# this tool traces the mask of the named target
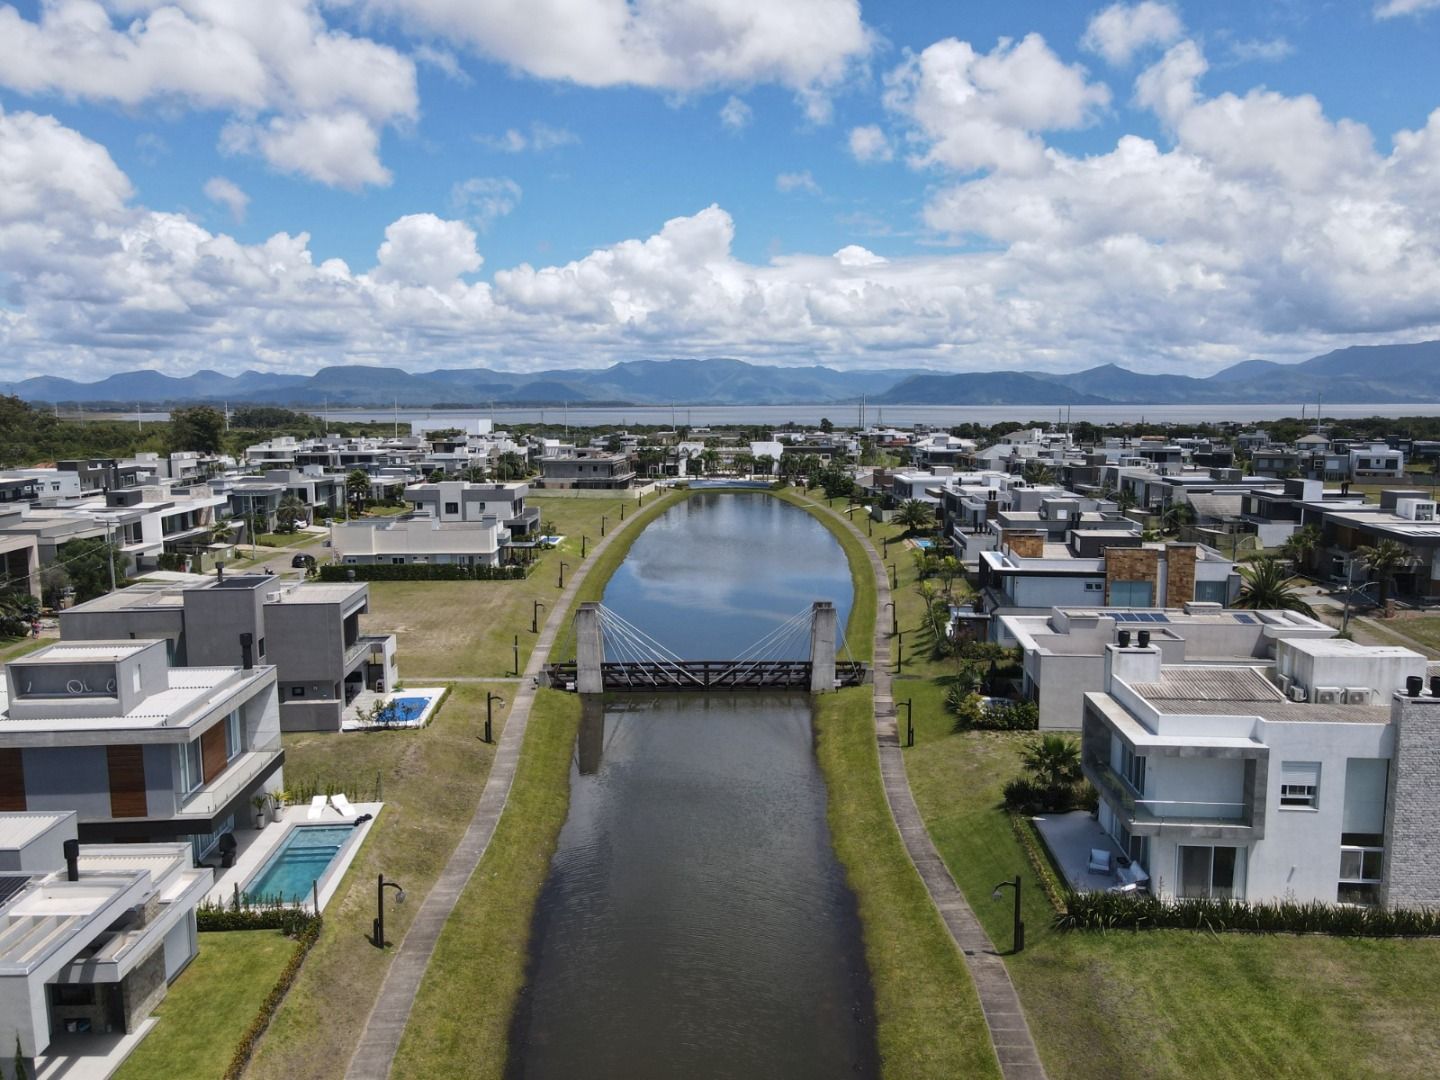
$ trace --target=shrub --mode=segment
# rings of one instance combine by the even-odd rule
[[[244,1033],[223,1076],[223,1080],[239,1080],[247,1067],[256,1046],[298,974],[302,964],[318,937],[323,924],[320,915],[308,916],[308,924],[299,932],[295,949],[261,1006],[259,1011]]]
[[[1086,893],[1067,893],[1064,910],[1055,917],[1054,926],[1062,931],[1109,930],[1189,929],[1216,932],[1268,933],[1315,933],[1347,937],[1405,937],[1440,936],[1440,909],[1424,907],[1417,909],[1393,909],[1312,902],[1280,901],[1254,902],[1226,899],[1162,900],[1147,894]]]
[[[256,902],[238,894],[228,906],[203,902],[196,909],[198,932],[217,932],[259,930],[278,930],[289,936],[298,937],[316,917],[306,909],[281,901],[277,898]]]
[[[328,564],[319,568],[319,579],[326,582],[343,582],[349,580],[352,572],[356,581],[459,580],[520,580],[526,578],[530,567],[521,565],[493,566],[466,566],[450,564]]]
[[[1007,809],[1025,814],[1060,813],[1087,808],[1094,803],[1094,791],[1086,782],[1048,785],[1028,776],[1021,776],[1008,781],[1003,788],[1004,803]]]
[[[954,686],[946,693],[946,707],[956,718],[952,729],[957,732],[973,730],[1008,731],[1033,731],[1038,729],[1038,706],[1032,702],[1023,701],[1009,702],[986,702],[984,698],[959,686]]]

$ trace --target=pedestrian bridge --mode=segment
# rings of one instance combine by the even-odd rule
[[[869,678],[868,666],[852,659],[837,659],[837,614],[832,603],[820,601],[797,613],[732,659],[684,659],[617,614],[597,603],[583,603],[576,613],[577,661],[551,664],[545,669],[551,686],[587,694],[610,692],[675,692],[757,689],[822,691],[865,684]],[[793,659],[808,634],[809,659]]]

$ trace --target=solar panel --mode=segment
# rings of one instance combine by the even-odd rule
[[[1253,616],[1246,614],[1236,614],[1234,617],[1237,622],[1249,625],[1254,625],[1255,623]]]
[[[0,905],[2,905],[17,893],[26,887],[30,880],[29,876],[0,876]]]
[[[1168,624],[1169,621],[1168,616],[1163,613],[1152,613],[1152,621],[1159,623],[1164,623]]]

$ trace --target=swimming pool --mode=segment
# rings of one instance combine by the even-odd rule
[[[385,704],[378,719],[382,723],[409,723],[419,719],[430,704],[431,698],[422,696],[391,697]]]
[[[355,833],[355,826],[347,824],[342,826],[296,826],[246,886],[244,890],[245,896],[252,901],[280,897],[287,901],[303,901],[310,898],[313,883],[322,878],[345,844]]]
[[[934,542],[927,539],[915,539],[911,541],[917,548],[923,551],[927,551],[934,547]]]

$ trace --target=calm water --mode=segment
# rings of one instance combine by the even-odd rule
[[[527,989],[511,1030],[510,1077],[635,1080],[865,1077],[878,1075],[871,994],[855,902],[834,855],[825,817],[826,791],[813,752],[809,700],[804,694],[634,695],[586,710],[572,768],[570,809],[536,913]],[[803,512],[764,495],[713,495],[692,497],[647,527],[608,586],[603,602],[686,657],[729,657],[815,599],[832,600],[845,620],[851,592],[844,554],[826,530]]]

